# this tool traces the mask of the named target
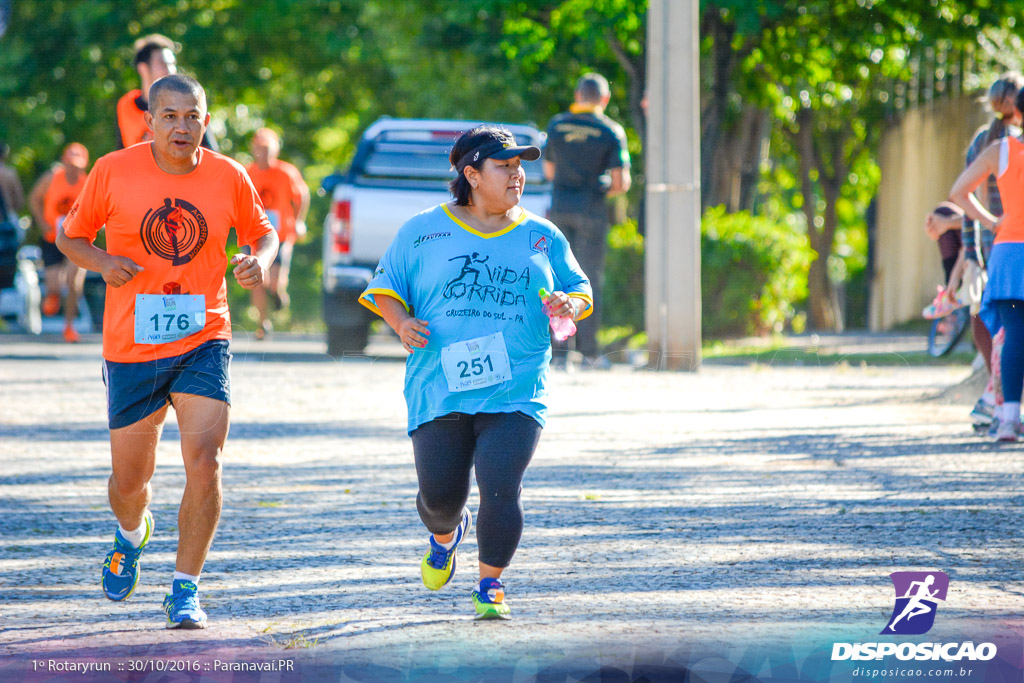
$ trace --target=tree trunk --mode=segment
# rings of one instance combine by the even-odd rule
[[[819,177],[824,180],[814,142],[814,111],[806,108],[797,112],[795,138],[799,161],[801,192],[809,242],[815,253],[808,275],[808,325],[810,329],[824,331],[840,331],[842,326],[837,294],[828,274],[828,259],[831,253],[836,220],[834,201],[826,203],[826,212],[831,206],[832,224],[822,219],[822,228],[817,226],[817,195],[811,175],[812,169],[819,168]]]
[[[768,115],[765,110],[745,104],[736,124],[725,131],[715,151],[714,174],[707,195],[707,206],[724,205],[729,213],[752,209],[754,195],[760,174],[763,144],[768,131]]]
[[[732,47],[735,25],[723,23],[718,8],[709,7],[702,17],[702,32],[712,36],[713,45],[712,50],[713,72],[708,105],[702,114],[701,167],[701,195],[702,209],[709,207],[716,173],[716,166],[722,129],[722,119],[725,114],[727,99],[731,85],[732,72],[735,65],[736,54]]]
[[[838,331],[836,309],[833,304],[836,299],[835,289],[828,275],[827,256],[819,253],[811,264],[808,276],[808,312],[809,316],[808,327],[813,330],[824,331]]]
[[[745,136],[746,143],[742,152],[742,159],[740,171],[740,186],[738,200],[737,211],[746,211],[753,212],[755,205],[756,193],[761,174],[761,165],[763,160],[767,155],[767,147],[766,143],[769,139],[771,127],[771,120],[768,110],[757,107],[751,127]]]

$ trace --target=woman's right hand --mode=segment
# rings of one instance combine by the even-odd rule
[[[407,317],[399,323],[395,330],[402,342],[404,348],[410,353],[414,352],[415,348],[424,348],[428,342],[426,338],[430,333],[427,328],[429,322],[412,317]]]

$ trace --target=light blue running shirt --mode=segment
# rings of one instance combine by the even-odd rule
[[[448,413],[521,412],[545,425],[548,366],[552,355],[547,321],[538,292],[541,288],[578,295],[589,303],[583,318],[592,308],[591,284],[577,262],[564,235],[551,222],[525,211],[508,227],[493,234],[484,234],[457,219],[445,203],[416,215],[404,224],[381,260],[359,302],[380,315],[375,296],[389,296],[399,300],[411,315],[428,322],[428,345],[411,353],[407,360],[404,392],[408,407],[408,431]]]

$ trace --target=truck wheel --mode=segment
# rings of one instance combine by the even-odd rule
[[[329,327],[327,331],[327,354],[333,357],[339,357],[349,353],[361,353],[365,348],[368,342],[369,330],[369,325],[349,327]]]

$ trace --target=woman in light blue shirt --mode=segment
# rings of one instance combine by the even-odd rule
[[[420,569],[425,586],[435,591],[449,583],[456,569],[457,549],[473,525],[467,502],[474,465],[481,497],[477,519],[480,583],[472,595],[478,618],[509,618],[501,576],[516,551],[524,527],[520,495],[523,476],[536,448],[546,418],[547,376],[551,353],[548,320],[537,292],[542,289],[553,292],[547,301],[552,314],[580,319],[592,311],[592,289],[561,232],[550,222],[518,206],[526,180],[521,161],[538,159],[538,147],[517,145],[510,131],[494,126],[480,126],[459,137],[449,158],[458,175],[450,184],[454,200],[418,214],[401,227],[359,301],[386,319],[410,354],[406,366],[405,393],[419,485],[417,509],[431,536]]]

